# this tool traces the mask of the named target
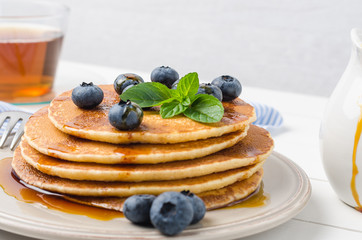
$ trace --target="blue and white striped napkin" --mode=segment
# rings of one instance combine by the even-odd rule
[[[248,101],[248,103],[254,107],[256,112],[257,120],[252,124],[262,127],[266,129],[271,130],[274,128],[279,128],[282,126],[283,122],[283,118],[279,111],[272,107],[265,104],[257,103],[259,102]]]
[[[0,102],[0,113],[6,111],[16,111],[20,109],[14,105],[1,101]]]
[[[281,127],[283,123],[283,118],[281,114],[274,108],[270,106],[256,102],[248,101],[248,103],[252,105],[255,108],[257,119],[254,123],[256,125],[264,128],[270,130]],[[17,106],[4,102],[0,101],[0,112],[9,111],[20,110]],[[6,122],[0,130],[0,135],[1,135],[6,126]],[[16,128],[14,128],[15,132]]]

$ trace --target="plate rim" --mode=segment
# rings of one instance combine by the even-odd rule
[[[288,199],[287,203],[279,207],[246,221],[242,220],[231,223],[226,223],[214,226],[209,226],[198,228],[190,228],[183,231],[182,234],[172,237],[175,238],[220,238],[220,234],[214,233],[222,231],[224,233],[221,237],[244,237],[256,234],[273,228],[287,221],[299,213],[305,207],[311,196],[312,189],[310,181],[304,170],[294,162],[285,156],[275,151],[273,151],[269,157],[273,156],[278,160],[286,164],[293,173],[298,179],[298,187],[293,195]],[[16,216],[11,214],[0,211],[0,229],[10,232],[30,237],[49,237],[63,239],[123,239],[133,237],[145,239],[160,238],[159,232],[152,229],[148,232],[140,232],[140,235],[130,235],[127,233],[120,235],[115,233],[103,232],[90,232],[85,229],[77,229],[54,224],[49,225],[44,222],[35,222],[28,218]]]

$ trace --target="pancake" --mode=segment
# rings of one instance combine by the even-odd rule
[[[251,125],[247,136],[234,146],[204,157],[195,159],[158,164],[143,164],[139,165],[125,164],[112,164],[82,163],[66,161],[44,155],[32,148],[24,138],[20,144],[21,153],[25,161],[40,171],[47,174],[69,179],[78,180],[111,181],[129,181],[133,182],[163,180],[171,180],[188,178],[206,175],[216,172],[220,172],[245,166],[254,164],[265,160],[269,155],[273,148],[273,141],[268,132],[262,128]]]
[[[204,202],[207,210],[211,210],[228,206],[237,203],[242,200],[246,198],[254,192],[257,191],[261,183],[263,174],[263,169],[260,169],[249,178],[236,182],[232,184],[219,189],[202,192],[197,194]],[[65,199],[82,204],[108,209],[121,211],[122,213],[124,201],[128,198],[106,197],[88,197],[80,196],[62,195]]]
[[[66,160],[81,162],[93,162],[105,164],[125,163],[138,164],[152,164],[180,160],[191,159],[205,156],[219,151],[234,145],[247,134],[248,125],[241,131],[231,133],[218,137],[184,143],[168,144],[129,144],[119,145],[99,142],[78,138],[64,133],[55,128],[47,116],[48,111],[46,107],[33,114],[25,126],[25,132],[24,137],[31,146],[43,154]]]
[[[178,180],[164,181],[136,182],[108,182],[86,181],[80,181],[65,179],[53,176],[47,175],[37,170],[30,165],[22,158],[20,148],[16,148],[12,162],[12,167],[13,169],[20,179],[29,184],[42,189],[58,193],[83,196],[111,196],[124,197],[136,194],[153,194],[157,195],[166,191],[176,191],[189,190],[195,194],[206,191],[222,188],[241,180],[248,178],[261,168],[264,162],[260,162],[253,165],[198,177]]]
[[[109,109],[115,104],[119,102],[119,96],[114,90],[112,85],[100,85],[104,93],[104,98],[101,104],[95,108],[90,110],[79,109],[72,101],[71,96],[72,90],[63,93],[52,101],[49,108],[49,118],[54,125],[56,127],[63,132],[82,138],[98,141],[121,144],[132,143],[174,143],[185,142],[216,137],[243,129],[252,122],[256,120],[254,108],[240,99],[236,99],[230,102],[223,102],[225,112],[223,117],[220,122],[207,124],[194,121],[182,115],[180,115],[167,119],[162,119],[157,108],[144,111],[143,121],[139,127],[133,130],[125,131],[118,130],[110,125],[108,118]]]

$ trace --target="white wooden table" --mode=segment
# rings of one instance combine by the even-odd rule
[[[339,200],[329,184],[324,172],[319,152],[319,128],[321,119],[327,99],[320,97],[248,87],[247,82],[243,83],[243,92],[241,97],[270,105],[278,109],[284,117],[284,123],[282,128],[270,132],[275,140],[275,150],[289,158],[302,167],[309,177],[313,188],[311,199],[303,211],[287,222],[273,229],[245,238],[249,240],[260,239],[278,240],[287,239],[299,240],[328,239],[362,239],[362,214],[347,206]],[[83,81],[92,81],[96,84],[103,84],[112,83],[118,74],[133,71],[129,69],[119,69],[69,62],[61,62],[55,87],[57,93],[74,87]],[[0,239],[25,240],[29,238],[2,231],[0,231]],[[22,107],[33,112],[43,105],[30,105]],[[149,80],[149,73],[134,72]]]

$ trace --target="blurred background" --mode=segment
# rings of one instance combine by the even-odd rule
[[[66,4],[72,9],[62,53],[62,60],[82,62],[143,72],[151,72],[155,67],[163,65],[172,67],[178,71],[181,76],[193,71],[198,72],[201,79],[207,81],[223,74],[229,74],[239,79],[245,85],[328,97],[331,93],[348,63],[351,49],[350,32],[353,27],[362,28],[362,0],[322,0],[318,1],[308,0],[298,1],[290,0],[141,0],[48,0]]]

